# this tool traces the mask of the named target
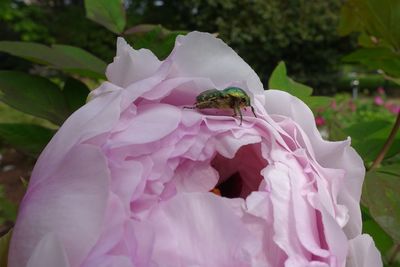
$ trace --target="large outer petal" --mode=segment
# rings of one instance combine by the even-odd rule
[[[301,100],[285,92],[274,90],[267,90],[265,93],[265,109],[270,115],[275,114],[286,116],[291,118],[303,129],[307,136],[312,147],[308,149],[308,153],[314,154],[315,160],[322,166],[326,168],[333,168],[344,169],[346,172],[344,179],[345,185],[338,195],[338,204],[344,204],[349,210],[350,218],[344,229],[346,234],[350,239],[361,234],[361,213],[359,205],[361,194],[361,190],[365,172],[362,160],[352,147],[351,149],[349,140],[338,142],[331,142],[323,140],[317,129],[312,112]]]
[[[56,166],[56,171],[44,182],[47,184],[39,184],[30,188],[22,203],[12,237],[9,255],[9,267],[16,267],[25,266],[38,244],[45,247],[49,247],[45,241],[41,241],[47,234],[52,233],[56,235],[69,260],[70,266],[74,267],[79,265],[96,242],[101,233],[101,228],[108,197],[109,172],[106,163],[106,159],[99,149],[90,145],[78,145],[65,156],[62,163]],[[54,254],[59,255],[59,246],[54,246]],[[35,263],[38,257],[36,250],[33,256]],[[50,249],[47,254],[53,254]]]
[[[238,82],[245,81],[248,88],[252,93],[262,93],[263,87],[261,82],[256,73],[250,67],[233,49],[228,46],[221,40],[208,33],[192,32],[184,36],[177,37],[175,48],[168,60],[173,60],[172,70],[169,77],[206,77],[210,79],[218,86],[223,86],[234,81]]]
[[[47,179],[49,175],[53,174],[57,168],[61,165],[66,155],[73,146],[86,140],[104,133],[110,131],[118,121],[121,111],[121,104],[123,92],[120,91],[107,94],[94,99],[85,105],[70,116],[52,139],[40,156],[33,171],[29,184],[29,188]]]
[[[230,205],[222,198],[210,193],[192,193],[190,194],[181,194],[160,205],[153,213],[148,221],[155,228],[155,240],[153,256],[153,261],[161,267],[194,266],[250,266],[252,255],[257,253],[262,243],[256,238],[252,234],[245,226]]]
[[[47,266],[68,267],[70,266],[65,252],[59,241],[54,233],[48,233],[40,240],[28,262],[27,267]]]
[[[121,87],[126,87],[133,83],[144,79],[149,77],[153,75],[161,65],[161,63],[158,59],[150,50],[146,49],[134,50],[123,38],[119,37],[117,41],[117,54],[113,63],[107,66],[106,74],[109,81]]]

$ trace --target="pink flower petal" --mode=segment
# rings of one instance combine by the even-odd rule
[[[150,50],[146,49],[135,50],[131,48],[123,38],[119,37],[117,43],[117,54],[115,58],[114,57],[114,62],[107,67],[106,75],[109,81],[121,87],[125,87],[137,81],[142,80],[149,77],[154,74],[161,65],[161,63],[158,59]],[[146,62],[146,65],[141,63]]]
[[[304,131],[311,145],[309,148],[309,153],[313,153],[315,160],[322,166],[326,168],[337,168],[345,170],[344,185],[338,196],[338,203],[345,205],[348,209],[351,216],[345,228],[346,234],[351,238],[361,234],[361,212],[359,207],[359,203],[361,195],[361,190],[365,172],[364,166],[362,160],[352,147],[350,147],[350,141],[345,141],[331,142],[323,140],[316,127],[311,110],[300,100],[282,91],[270,90],[265,91],[266,101],[265,108],[269,114],[277,114],[286,116],[292,118]]]
[[[206,77],[212,80],[216,86],[222,87],[233,81],[246,81],[246,85],[252,93],[260,93],[263,89],[261,82],[256,74],[233,50],[220,40],[207,33],[196,32],[192,32],[184,36],[179,36],[177,40],[177,45],[174,50],[172,55],[174,63],[174,69],[170,76],[173,77]]]
[[[31,176],[30,183],[30,187],[46,179],[49,175],[54,173],[56,168],[61,164],[67,154],[72,148],[76,144],[84,141],[100,134],[110,131],[117,122],[120,116],[120,111],[121,93],[117,92],[116,93],[104,95],[103,97],[94,99],[85,105],[69,117],[47,146],[40,156]]]
[[[133,118],[125,130],[116,134],[113,138],[116,142],[122,145],[127,143],[132,144],[143,144],[153,142],[161,139],[176,129],[181,119],[181,110],[173,106],[160,104],[156,105],[151,104],[149,105],[144,105],[138,110],[138,114]]]
[[[36,185],[35,187],[30,186],[20,209],[17,222],[14,229],[10,246],[9,267],[25,266],[31,256],[34,252],[35,248],[48,233],[53,233],[57,235],[60,244],[68,258],[71,266],[78,266],[96,242],[101,232],[101,225],[104,218],[108,191],[109,175],[104,156],[98,148],[88,145],[77,145],[65,157],[62,165],[55,166],[55,172],[49,175],[45,186]],[[54,253],[59,253],[58,247],[54,246]],[[52,249],[47,254],[53,254]],[[45,245],[49,241],[43,241]]]
[[[190,194],[180,194],[161,205],[158,209],[154,211],[149,219],[149,223],[155,228],[155,240],[153,256],[154,262],[162,266],[251,266],[251,254],[255,253],[260,245],[257,241],[253,239],[250,231],[242,224],[240,220],[222,198],[216,196],[210,193],[194,193]]]
[[[26,266],[28,267],[47,266],[70,267],[70,265],[64,249],[55,235],[56,234],[48,233],[42,238],[36,246],[33,253],[28,262]]]
[[[378,267],[382,266],[381,256],[379,252],[375,246],[374,242],[370,236],[366,234],[358,236],[350,241],[350,252],[348,256],[348,262],[345,267]]]

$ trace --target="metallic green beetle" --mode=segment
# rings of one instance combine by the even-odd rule
[[[234,112],[234,116],[240,115],[240,126],[242,123],[242,115],[241,108],[251,107],[251,109],[255,117],[257,117],[255,113],[254,109],[251,105],[249,96],[247,94],[243,89],[236,87],[228,87],[221,91],[216,89],[212,89],[204,91],[196,97],[196,102],[193,107],[185,107],[183,108],[200,109],[216,108],[218,109],[231,108]]]

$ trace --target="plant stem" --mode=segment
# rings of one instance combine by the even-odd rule
[[[370,171],[376,168],[381,163],[385,156],[388,151],[393,143],[397,133],[400,127],[400,112],[399,112],[395,123],[390,133],[381,150],[376,158],[372,164],[368,169],[368,171]]]
[[[388,260],[388,264],[391,265],[396,259],[397,254],[400,252],[400,244],[397,244],[394,249],[392,254],[391,255]]]

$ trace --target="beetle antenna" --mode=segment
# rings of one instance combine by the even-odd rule
[[[187,106],[184,106],[183,109],[194,109],[197,107],[195,106],[189,106],[191,107]]]

